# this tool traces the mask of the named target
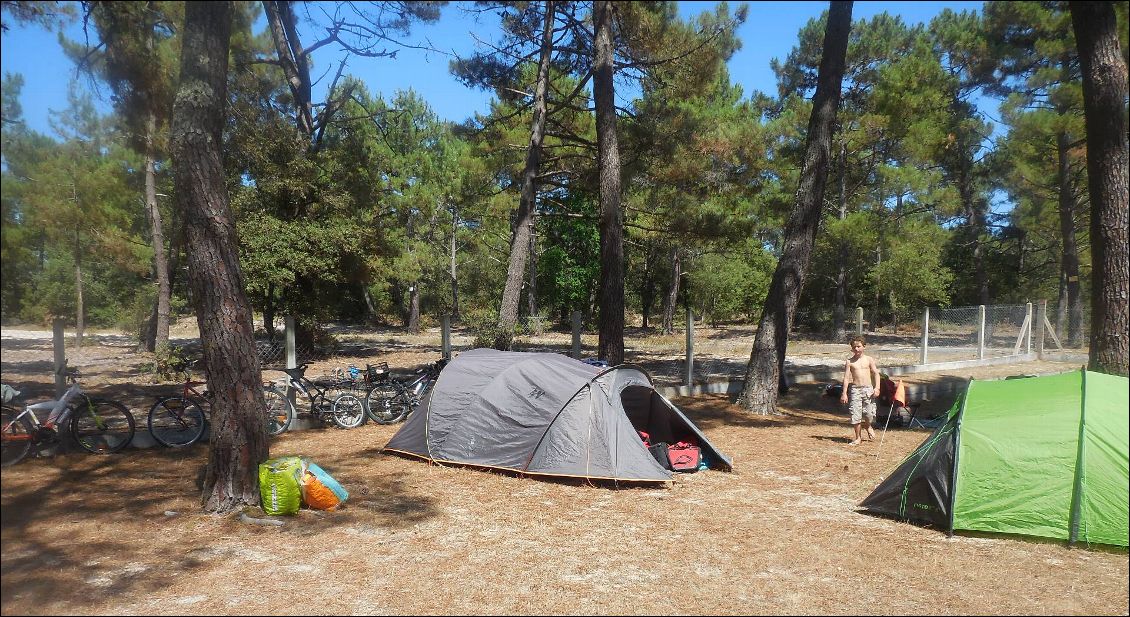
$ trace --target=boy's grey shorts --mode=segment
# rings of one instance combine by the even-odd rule
[[[876,414],[876,403],[872,396],[874,388],[870,386],[858,386],[853,384],[849,386],[849,408],[851,415],[851,424],[860,424],[865,414],[869,422],[874,422]]]

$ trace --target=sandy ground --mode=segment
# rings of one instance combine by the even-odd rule
[[[350,431],[328,428],[287,433],[272,441],[271,455],[303,454],[333,474],[352,494],[342,510],[327,513],[304,510],[276,528],[200,513],[195,477],[207,458],[207,443],[184,450],[143,449],[103,457],[77,453],[30,460],[3,470],[0,480],[0,613],[9,614],[1108,614],[1128,614],[1128,560],[1126,550],[1068,548],[1061,543],[1014,537],[956,536],[855,512],[855,505],[928,434],[922,430],[890,429],[877,441],[850,448],[847,415],[814,384],[801,384],[782,399],[781,416],[748,416],[721,394],[675,400],[735,465],[735,473],[711,471],[682,475],[662,488],[595,486],[429,464],[379,452],[399,427],[368,424]],[[141,414],[161,391],[176,391],[175,383],[154,383],[138,368],[146,361],[127,340],[109,340],[68,354],[92,389],[124,401]],[[34,393],[50,393],[50,341],[3,337],[2,380]],[[385,333],[356,333],[356,346],[314,369],[380,357],[403,369],[436,357],[436,349]],[[1069,370],[1071,364],[1031,363],[986,369],[977,378]],[[969,376],[914,374],[916,381]]]

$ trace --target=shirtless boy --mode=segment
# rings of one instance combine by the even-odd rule
[[[849,341],[853,355],[846,363],[842,394],[840,400],[841,404],[850,404],[851,421],[854,431],[854,440],[848,445],[859,446],[864,429],[869,441],[874,438],[874,432],[871,426],[875,419],[880,377],[875,360],[864,353],[865,343],[862,337],[856,337]]]

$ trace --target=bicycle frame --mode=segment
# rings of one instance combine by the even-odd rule
[[[329,394],[333,387],[323,387],[309,378],[305,376],[305,364],[301,368],[304,373],[300,376],[296,377],[289,372],[296,369],[285,369],[283,371],[286,376],[284,385],[288,390],[292,388],[296,391],[302,393],[308,400],[310,404],[310,411],[316,414],[323,410],[323,408],[331,402]]]
[[[18,418],[29,417],[35,428],[44,428],[55,429],[69,418],[72,409],[69,404],[75,398],[81,396],[86,398],[79,383],[75,382],[64,394],[60,399],[43,401],[26,405],[21,413],[16,416],[13,422],[18,421]],[[35,412],[51,410],[46,419],[42,423]]]

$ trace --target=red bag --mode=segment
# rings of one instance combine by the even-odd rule
[[[681,441],[668,447],[668,456],[671,467],[674,471],[693,473],[698,470],[701,455],[699,447],[688,442]]]

